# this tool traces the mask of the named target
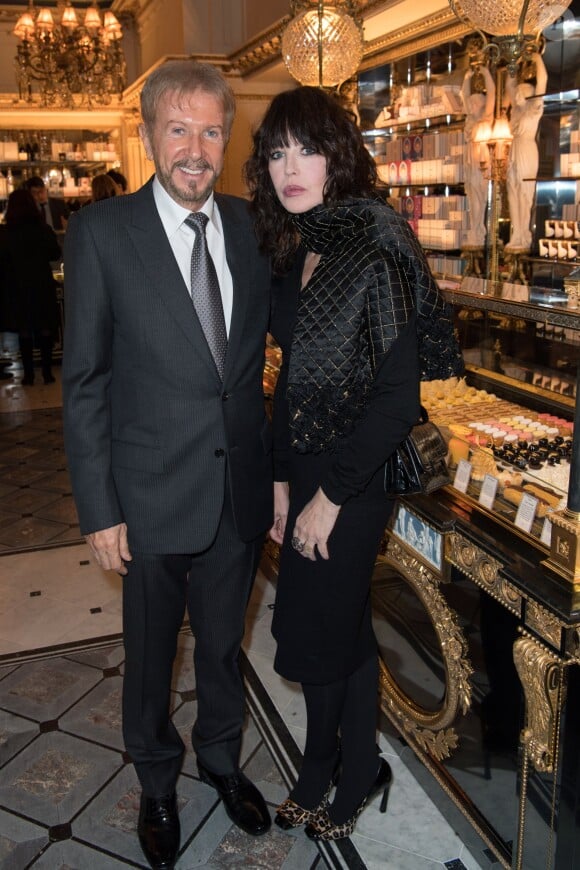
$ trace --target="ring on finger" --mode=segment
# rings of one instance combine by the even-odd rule
[[[305,547],[305,542],[300,540],[297,536],[293,536],[291,540],[291,545],[297,552],[302,553]]]

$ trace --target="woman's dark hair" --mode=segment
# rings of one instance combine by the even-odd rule
[[[331,205],[349,196],[373,197],[377,181],[375,162],[366,148],[360,131],[353,116],[339,103],[338,99],[315,87],[300,87],[293,90],[281,93],[274,98],[253,138],[253,150],[244,168],[245,179],[251,195],[257,236],[263,250],[272,255],[275,271],[283,271],[288,268],[298,245],[298,238],[290,217],[279,201],[269,176],[269,159],[275,148],[288,147],[291,140],[314,149],[327,158],[327,179],[324,191],[324,204]]]
[[[9,194],[5,220],[6,225],[14,225],[35,223],[38,224],[42,223],[42,217],[34,199],[29,190],[25,187],[21,187]]]

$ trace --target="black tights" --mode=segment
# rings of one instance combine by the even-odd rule
[[[376,742],[378,679],[378,660],[375,655],[347,678],[325,685],[302,684],[307,713],[307,733],[304,757],[298,780],[290,797],[304,809],[313,809],[317,807],[329,786],[338,756],[339,735],[340,735],[341,773],[334,800],[328,813],[335,824],[341,824],[349,819],[368,792],[376,776],[379,765]]]

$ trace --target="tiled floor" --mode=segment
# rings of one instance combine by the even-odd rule
[[[0,555],[0,867],[9,870],[45,869],[110,870],[123,866],[144,867],[135,832],[139,795],[133,768],[126,763],[120,738],[120,687],[123,668],[119,577],[102,572],[92,561],[86,544],[52,545],[46,549]],[[178,790],[184,840],[178,868],[308,870],[325,866],[355,870],[476,870],[489,864],[473,856],[411,773],[408,750],[395,738],[381,737],[381,747],[394,769],[394,782],[387,815],[382,817],[375,803],[364,811],[351,842],[318,850],[301,832],[284,833],[275,828],[265,838],[249,838],[232,826],[212,789],[198,781],[188,733],[195,715],[195,695],[191,662],[192,638],[184,631],[174,678],[173,713],[188,749]],[[272,807],[284,797],[296,771],[305,734],[305,713],[299,688],[280,679],[272,670],[273,644],[269,628],[275,586],[261,573],[257,580],[248,613],[244,663],[250,712],[244,736],[243,762],[247,773],[258,783]],[[58,432],[58,413],[47,409],[59,406],[59,388],[4,386],[0,385],[0,432],[6,429],[6,411],[31,415],[25,427],[36,429],[38,419],[51,420],[51,428]]]

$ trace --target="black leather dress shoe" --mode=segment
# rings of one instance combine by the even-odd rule
[[[158,870],[173,870],[180,844],[180,826],[176,803],[176,797],[175,793],[169,798],[148,798],[142,794],[141,800],[138,824],[138,835],[142,850],[151,868]]]
[[[231,820],[241,829],[251,835],[256,836],[264,834],[269,830],[271,823],[270,816],[263,797],[257,788],[241,771],[228,775],[217,775],[206,769],[202,764],[198,762],[199,775],[202,781],[214,787],[218,792],[224,804],[227,813]]]

